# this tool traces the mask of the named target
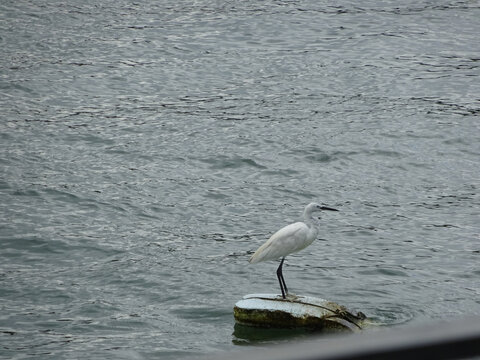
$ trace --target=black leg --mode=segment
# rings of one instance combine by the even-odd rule
[[[282,273],[282,269],[285,258],[286,257],[283,257],[277,270],[277,275],[279,282],[282,294],[283,299],[286,299],[286,294],[288,294],[288,290]]]
[[[285,258],[283,258],[282,261],[282,268],[280,272],[280,274],[283,285],[284,290],[286,295],[288,295],[288,291],[285,281],[283,274],[283,262]]]
[[[286,285],[285,280],[283,276],[283,274],[282,272],[281,277],[283,285],[286,295],[288,295],[288,290]]]

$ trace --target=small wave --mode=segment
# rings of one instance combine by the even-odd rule
[[[266,169],[267,167],[260,164],[254,160],[249,158],[246,158],[235,156],[230,157],[225,155],[220,155],[200,160],[208,164],[210,164],[210,168],[215,169],[232,169],[244,167],[246,166],[261,169]]]

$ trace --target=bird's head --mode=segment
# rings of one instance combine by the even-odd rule
[[[332,211],[338,211],[338,210],[333,208],[318,204],[319,203],[311,203],[307,205],[305,209],[305,213],[311,213],[315,211],[321,211],[325,210]]]

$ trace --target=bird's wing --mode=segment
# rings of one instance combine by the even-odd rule
[[[280,258],[289,254],[300,250],[309,245],[304,242],[308,235],[309,230],[307,225],[301,222],[297,222],[286,226],[282,228],[275,233],[254,253],[250,259],[250,263],[256,263],[262,261],[266,261]]]

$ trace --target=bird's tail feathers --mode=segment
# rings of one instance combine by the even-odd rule
[[[263,261],[268,260],[268,256],[270,251],[270,243],[268,242],[264,244],[259,248],[256,251],[251,257],[249,260],[249,263],[254,264]]]
[[[257,255],[256,257],[257,253],[255,253],[250,257],[249,262],[249,263],[254,264],[258,262],[259,262],[258,256]]]

